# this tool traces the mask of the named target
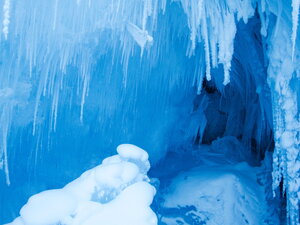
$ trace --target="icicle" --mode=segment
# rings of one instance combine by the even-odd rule
[[[218,66],[218,59],[217,54],[218,56],[217,51],[217,46],[215,38],[216,38],[213,34],[211,38],[210,36],[210,45],[211,55],[212,67],[215,68]]]
[[[162,0],[160,1],[161,3],[161,7],[163,14],[165,14],[167,2],[167,0]]]
[[[232,56],[234,52],[234,40],[236,32],[236,26],[235,22],[234,15],[230,14],[228,14],[224,16],[224,22],[220,36],[221,37],[219,41],[219,63],[222,63],[224,68],[224,78],[223,85],[227,85],[230,81],[230,76],[229,72],[231,68],[231,64]]]
[[[2,139],[3,145],[4,161],[4,169],[6,177],[6,183],[9,187],[10,185],[10,178],[9,171],[8,160],[7,147],[7,132],[5,136],[4,134],[3,137],[3,141]],[[8,131],[7,129],[6,133],[7,131]]]
[[[225,68],[224,66],[224,78],[223,85],[226,86],[230,81],[230,79],[229,68]]]
[[[293,22],[292,33],[291,40],[292,38],[292,60],[294,57],[295,48],[296,42],[297,30],[298,24],[299,10],[300,4],[300,0],[292,0],[292,6],[293,10],[292,11],[292,18]]]
[[[142,29],[140,29],[137,25],[130,23],[127,24],[127,29],[134,39],[139,45],[141,48],[141,57],[142,57],[144,50],[145,46],[147,43],[152,44],[153,40],[153,37],[149,35],[147,29],[146,31],[147,20],[150,15],[151,17],[152,11],[152,0],[144,0],[143,14],[142,21]]]
[[[38,90],[36,97],[34,110],[33,121],[33,126],[32,135],[35,136],[36,130],[37,119],[38,109],[40,101],[40,96],[42,95],[38,92],[41,92]]]
[[[265,10],[265,4],[264,0],[262,0],[260,5],[259,3],[258,6],[258,11],[261,23],[261,35],[265,37],[267,36],[267,28],[266,23],[265,12],[264,14]]]
[[[188,56],[191,56],[194,51],[196,47],[196,44],[197,36],[199,32],[199,27],[201,23],[203,7],[203,0],[181,0],[181,3],[184,11],[187,16],[188,24],[190,30],[190,34],[191,46],[189,50]]]
[[[51,109],[52,113],[52,118],[51,118],[53,122],[53,130],[56,131],[57,121],[58,110],[59,98],[59,89],[57,86],[57,91],[56,89],[53,97],[53,100]]]
[[[3,12],[4,16],[3,23],[3,33],[6,40],[8,37],[9,30],[10,16],[10,0],[6,0],[4,1]]]
[[[57,16],[57,10],[58,4],[58,0],[55,0],[54,13],[53,26],[53,30],[56,30]]]
[[[12,112],[11,108],[13,107],[9,105],[3,107],[2,112],[0,119],[1,125],[0,136],[1,134],[0,141],[1,145],[0,146],[0,157],[3,157],[3,163],[6,180],[6,183],[9,187],[10,183],[10,179],[8,161],[8,154],[7,143],[9,128],[11,122],[11,118],[10,117]]]
[[[276,1],[278,2],[278,7],[276,15],[277,16],[276,21],[275,29],[274,34],[274,36],[276,36],[278,32],[279,28],[279,24],[280,24],[282,17],[281,19],[282,15],[282,13],[283,7],[282,9],[283,5],[282,7],[282,1],[280,0]]]
[[[143,13],[142,26],[142,30],[145,31],[146,29],[147,19],[150,15],[151,17],[152,11],[152,0],[144,0],[144,8]]]
[[[83,87],[81,100],[80,115],[80,121],[83,122],[83,118],[84,110],[85,99],[87,95],[88,91],[89,79],[89,75],[84,75]]]
[[[207,20],[205,11],[205,9],[203,14],[202,30],[202,34],[204,38],[205,57],[206,65],[206,78],[209,82],[211,80],[211,76],[210,57],[210,51],[209,46],[208,33]]]
[[[201,75],[198,75],[198,81],[197,90],[197,94],[200,95],[202,90],[203,81],[204,77],[204,73],[202,65],[199,72],[197,72]]]

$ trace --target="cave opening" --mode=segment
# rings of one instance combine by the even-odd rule
[[[217,208],[221,205],[228,207],[243,207],[236,205],[226,205],[223,193],[227,191],[222,189],[219,193],[208,193],[202,189],[214,189],[219,185],[230,185],[232,176],[238,180],[237,184],[247,186],[247,181],[243,181],[243,176],[248,177],[250,172],[255,177],[251,181],[263,189],[265,208],[261,208],[255,211],[252,207],[257,207],[246,201],[251,201],[244,196],[240,199],[233,199],[258,214],[264,210],[266,214],[262,220],[267,224],[278,223],[279,217],[283,220],[284,212],[277,209],[280,201],[278,197],[273,200],[271,187],[272,179],[272,154],[274,150],[274,141],[272,127],[272,110],[270,90],[267,79],[267,67],[268,63],[265,56],[265,41],[261,33],[261,25],[257,11],[254,17],[249,20],[247,24],[239,22],[237,26],[237,32],[234,43],[234,51],[231,70],[231,82],[225,86],[220,82],[224,72],[222,65],[212,70],[213,78],[210,82],[204,77],[202,81],[201,91],[195,87],[193,105],[188,119],[174,137],[179,137],[185,140],[184,144],[180,143],[169,147],[165,156],[155,165],[150,170],[150,177],[159,178],[152,181],[158,192],[152,205],[159,218],[159,224],[208,224],[217,222],[208,215],[216,212],[212,207]],[[237,217],[236,221],[242,224],[255,223],[245,208],[240,211],[242,218]],[[249,166],[244,168],[231,166],[245,162]],[[196,195],[189,199],[187,192],[191,191]],[[210,182],[207,174],[212,177],[216,181]],[[226,192],[232,198],[240,198]],[[199,200],[191,200],[200,197],[206,200]],[[218,209],[221,216],[225,211]],[[209,198],[218,199],[211,202]],[[197,183],[196,179],[204,181]],[[248,168],[261,168],[252,170]],[[197,189],[202,190],[198,194]],[[254,195],[260,193],[250,193]],[[255,201],[259,199],[254,197]]]

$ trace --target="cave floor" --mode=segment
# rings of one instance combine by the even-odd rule
[[[182,153],[174,152],[168,153],[164,162],[157,166],[152,173],[157,173],[154,171],[160,171],[158,193],[154,202],[153,207],[157,214],[161,225],[191,225],[206,224],[211,225],[232,224],[237,225],[250,224],[254,225],[271,224],[278,224],[277,216],[269,216],[275,212],[269,206],[266,195],[270,187],[267,187],[266,169],[263,162],[260,166],[253,167],[239,157],[228,157],[231,151],[215,151],[210,145],[203,145],[195,149]]]

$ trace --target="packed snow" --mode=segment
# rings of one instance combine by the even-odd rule
[[[118,155],[112,156],[103,160],[102,164],[85,172],[77,179],[71,182],[61,189],[47,190],[32,196],[20,211],[20,216],[8,225],[52,225],[56,224],[75,225],[97,225],[101,224],[112,225],[157,225],[157,217],[150,207],[156,192],[155,188],[151,185],[147,173],[150,168],[147,152],[136,146],[128,144],[124,144],[117,147]]]
[[[214,166],[209,167],[205,166],[194,168],[188,172],[183,172],[175,178],[170,186],[170,192],[164,196],[164,200],[163,207],[176,209],[182,209],[190,207],[190,209],[185,212],[183,216],[174,217],[170,216],[162,218],[162,222],[169,225],[174,224],[190,224],[189,221],[194,221],[194,223],[212,225],[222,224],[243,225],[249,224],[252,225],[264,224],[265,215],[267,206],[263,188],[256,183],[256,174],[258,170],[250,167],[244,163],[231,166]]]
[[[166,162],[158,170],[164,169],[165,174],[161,178],[162,183],[158,193],[159,202],[156,202],[158,211],[159,224],[168,225],[183,225],[198,224],[217,225],[221,224],[244,225],[249,225],[278,224],[278,215],[276,212],[275,205],[269,207],[267,194],[272,188],[268,186],[266,178],[263,174],[270,163],[265,162],[259,166],[250,166],[248,157],[248,164],[242,150],[244,147],[237,140],[232,137],[226,137],[215,141],[212,145],[204,145],[189,150],[189,153],[176,153],[170,156]],[[177,160],[179,169],[167,167]],[[237,151],[242,154],[232,154]],[[186,160],[190,161],[186,164]]]

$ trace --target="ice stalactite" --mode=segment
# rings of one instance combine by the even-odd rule
[[[55,0],[54,9],[53,24],[53,30],[57,29],[56,28],[57,22],[57,16],[58,4],[58,0]]]
[[[188,24],[190,31],[190,35],[191,45],[188,55],[192,54],[196,47],[197,37],[200,31],[200,24],[203,23],[203,29],[207,29],[207,27],[205,27],[205,21],[201,21],[207,16],[203,15],[202,17],[202,13],[205,13],[205,10],[203,8],[203,0],[194,0],[190,1],[186,0],[182,0],[181,2],[183,10],[184,10],[185,14],[187,14]],[[202,35],[205,36],[205,34]]]
[[[231,67],[231,63],[232,57],[234,50],[233,44],[236,32],[236,27],[234,19],[234,15],[229,14],[225,14],[223,20],[224,18],[224,25],[221,29],[221,34],[224,36],[220,38],[219,46],[219,62],[223,64],[224,70],[224,78],[223,85],[227,85],[230,81],[230,75],[229,75]]]
[[[10,0],[6,0],[4,1],[3,10],[3,29],[2,29],[5,39],[9,38],[8,37],[9,30],[10,16]]]
[[[127,29],[141,49],[141,56],[142,58],[143,54],[145,48],[147,44],[150,45],[151,45],[153,41],[153,37],[150,35],[149,34],[147,30],[147,23],[148,17],[150,17],[152,15],[153,11],[152,0],[144,0],[143,12],[141,26],[143,28],[140,28],[136,25],[130,22],[128,22],[127,27]]]
[[[236,30],[236,23],[242,19],[247,24],[248,19],[254,15],[255,2],[250,0],[244,1],[234,1],[230,2],[222,1],[214,1],[192,0],[194,1],[181,0],[182,7],[187,16],[188,24],[190,31],[191,46],[188,51],[188,55],[191,55],[195,48],[197,41],[203,41],[204,43],[206,67],[206,74],[207,80],[211,80],[211,67],[216,68],[219,64],[223,65],[224,73],[224,79],[223,84],[226,85],[230,82],[230,76],[231,62],[234,49],[233,47]]]
[[[292,43],[292,58],[294,58],[294,54],[296,42],[297,32],[298,24],[299,14],[300,4],[300,0],[292,0],[292,19],[293,23],[292,28],[292,37],[291,35]]]
[[[8,104],[9,105],[4,105],[3,109],[2,107],[2,112],[0,115],[1,128],[0,131],[0,144],[1,142],[0,149],[0,159],[2,162],[1,164],[3,165],[6,179],[6,184],[9,186],[11,182],[10,181],[9,171],[8,156],[8,137],[10,126],[11,118],[12,106]]]
[[[204,41],[205,59],[206,66],[206,70],[205,75],[206,73],[206,78],[209,82],[211,79],[211,69],[210,56],[209,39],[208,33],[207,20],[206,15],[203,19],[202,30]],[[205,15],[205,13],[203,14]]]

